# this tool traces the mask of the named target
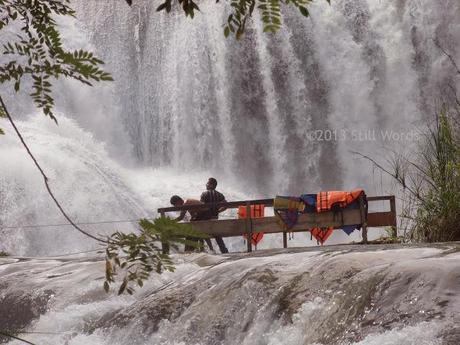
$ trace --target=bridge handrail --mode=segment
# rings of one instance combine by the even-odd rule
[[[311,223],[309,227],[326,226],[337,225],[362,224],[362,233],[363,243],[367,243],[367,230],[368,226],[372,227],[391,226],[393,236],[397,237],[396,213],[395,196],[394,195],[384,196],[359,197],[359,209],[345,209],[342,214],[342,218],[340,224],[336,224],[337,220],[334,211],[329,211],[321,213],[303,214],[298,218],[304,222],[301,229],[291,229],[291,231],[302,231],[309,230],[302,227],[307,224]],[[279,227],[276,217],[270,217],[237,219],[197,221],[193,223],[200,231],[217,236],[239,236],[245,233],[249,239],[255,229],[261,228],[271,233],[283,232],[283,247],[287,249],[287,231]],[[262,199],[248,200],[202,204],[194,205],[186,205],[175,207],[158,208],[158,213],[164,216],[166,212],[186,211],[213,208],[217,207],[234,208],[241,206],[246,206],[246,213],[250,214],[250,205],[264,205],[268,207],[273,207],[274,199]],[[368,212],[368,207],[366,207],[366,202],[381,201],[387,201],[390,203],[390,211],[380,212]],[[251,241],[247,241],[248,252],[252,251]],[[344,220],[344,216],[348,217],[347,224]],[[276,224],[276,229],[272,227]],[[268,229],[269,225],[273,228]]]
[[[186,210],[196,210],[214,208],[219,208],[224,207],[228,209],[233,208],[238,208],[239,206],[256,205],[264,205],[268,207],[272,207],[274,199],[270,198],[271,199],[259,199],[247,200],[213,203],[190,205],[182,205],[184,206],[158,208],[157,211],[160,215],[169,212],[174,212]],[[388,200],[393,204],[395,197],[392,195],[385,196],[370,196],[366,197],[367,202]]]
[[[174,212],[175,211],[204,209],[220,207],[231,208],[238,208],[239,206],[254,205],[258,205],[273,206],[273,198],[269,199],[261,199],[238,201],[212,203],[192,205],[186,205],[174,207],[170,207],[160,208],[157,209],[158,213]]]

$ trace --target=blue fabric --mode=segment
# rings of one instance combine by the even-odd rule
[[[316,194],[304,194],[300,196],[300,199],[304,202],[305,206],[304,214],[305,213],[316,213]]]
[[[317,194],[301,194],[300,198],[292,197],[287,196],[282,198],[290,199],[296,201],[302,201],[305,206],[303,213],[317,213],[316,203],[317,205]],[[282,220],[288,230],[296,224],[298,220],[298,216],[301,212],[296,209],[278,209],[277,213]],[[360,224],[344,226],[343,225],[342,230],[349,236],[354,230],[362,228]],[[345,207],[340,209],[360,209],[359,199],[356,199]]]
[[[342,229],[347,235],[349,235],[356,229],[360,228],[360,225],[349,225],[347,226],[343,226]]]

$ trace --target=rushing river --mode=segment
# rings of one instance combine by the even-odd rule
[[[454,345],[460,342],[459,314],[460,304],[460,244],[428,247],[374,246],[348,246],[330,247],[326,249],[262,251],[254,255],[236,254],[217,256],[206,254],[176,255],[177,272],[155,276],[132,296],[117,296],[113,292],[107,295],[102,288],[104,261],[89,256],[24,259],[0,259],[0,324],[9,329],[26,329],[30,334],[25,333],[21,336],[38,344],[99,345],[184,344],[216,345],[221,344],[268,345]],[[14,340],[8,344],[20,344]]]

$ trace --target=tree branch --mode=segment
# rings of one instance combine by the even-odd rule
[[[16,126],[10,114],[7,109],[5,103],[0,95],[0,103],[3,109],[6,116],[14,129],[22,144],[25,148],[28,154],[31,158],[43,177],[46,188],[49,194],[60,211],[67,221],[78,231],[86,236],[91,238],[99,242],[106,243],[108,242],[104,240],[89,233],[82,229],[72,221],[56,198],[49,185],[48,178],[34,156],[31,152],[28,146],[25,142],[20,132]]]
[[[13,335],[3,331],[0,331],[0,335],[1,335],[14,339],[18,340],[27,344],[34,345],[35,345],[35,344],[26,340]]]
[[[455,69],[456,69],[458,75],[459,73],[460,75],[460,69],[457,64],[452,55],[448,53],[447,52],[437,41],[438,40],[433,39],[434,42],[437,47],[448,57],[452,64]]]

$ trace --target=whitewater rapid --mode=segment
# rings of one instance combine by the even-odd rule
[[[0,323],[8,329],[15,330],[23,337],[38,344],[99,345],[107,344],[122,345],[160,344],[165,345],[193,344],[198,345],[281,345],[455,345],[460,341],[459,316],[460,244],[453,243],[428,246],[341,246],[325,248],[260,251],[251,255],[235,254],[220,256],[205,254],[174,255],[177,272],[153,276],[142,289],[138,289],[133,296],[118,296],[113,292],[106,294],[102,288],[104,264],[98,257],[88,256],[25,259],[21,258],[0,258]],[[17,345],[18,341],[9,341],[10,345]]]

